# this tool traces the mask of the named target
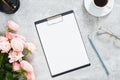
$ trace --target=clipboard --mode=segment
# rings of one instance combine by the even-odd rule
[[[35,22],[36,28],[40,41],[41,44],[43,49],[46,60],[51,76],[54,77],[70,72],[76,70],[90,65],[90,64],[85,47],[80,32],[75,16],[73,10],[53,16],[45,19],[41,20]]]

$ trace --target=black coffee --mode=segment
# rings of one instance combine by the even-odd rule
[[[103,7],[107,4],[108,0],[94,0],[95,5],[101,7]]]

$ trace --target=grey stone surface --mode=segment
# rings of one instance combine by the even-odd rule
[[[120,0],[115,0],[114,8],[110,14],[104,17],[99,18],[91,15],[86,11],[83,4],[83,0],[21,0],[21,5],[19,10],[14,14],[9,15],[0,12],[0,33],[2,33],[2,34],[6,32],[6,28],[4,27],[8,20],[13,20],[21,26],[18,32],[20,34],[24,35],[27,39],[28,41],[32,41],[37,47],[37,51],[35,55],[31,56],[32,60],[31,63],[33,66],[35,70],[36,80],[119,80],[120,78],[120,68],[119,70],[120,64],[120,58],[119,60],[120,54],[120,49],[114,47],[112,43],[108,44],[104,43],[96,43],[96,45],[98,45],[102,57],[107,66],[109,71],[110,71],[110,75],[109,77],[106,75],[104,70],[96,54],[92,48],[88,40],[87,35],[92,32],[96,30],[99,26],[101,26],[110,30],[117,35],[120,35]],[[76,16],[81,32],[87,51],[88,55],[90,60],[91,66],[74,71],[54,78],[53,79],[50,75],[49,71],[41,46],[35,27],[34,22],[41,19],[48,17],[64,12],[68,11],[70,10],[74,10]]]

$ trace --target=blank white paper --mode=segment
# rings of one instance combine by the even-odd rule
[[[62,16],[63,20],[63,21],[59,23],[50,25],[49,26],[47,21],[36,25],[41,42],[45,53],[50,70],[51,74],[54,75],[62,73],[79,67],[89,64],[89,60],[86,52],[85,47],[82,40],[78,27],[77,23],[75,19],[74,13],[71,13],[67,15]],[[52,21],[53,22],[55,19],[52,20]]]

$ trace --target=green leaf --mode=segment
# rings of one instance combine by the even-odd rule
[[[2,69],[0,69],[0,80],[3,80],[4,78],[4,70]]]
[[[13,30],[9,28],[8,27],[8,32],[12,32]]]
[[[0,68],[0,76],[4,73],[4,69],[2,68]]]
[[[0,68],[2,65],[3,60],[4,56],[4,53],[0,53]]]
[[[11,65],[13,64],[8,63],[6,64],[5,65],[5,69],[9,71],[12,71],[13,66]]]
[[[22,69],[21,70],[22,73],[26,72],[26,70]]]
[[[4,80],[15,80],[13,78],[13,74],[11,72],[7,72],[6,75],[6,79]]]
[[[23,76],[22,80],[27,80],[27,77],[25,76]]]
[[[19,80],[19,77],[17,77],[12,80]]]
[[[3,76],[1,74],[0,76],[0,80],[4,80]]]

